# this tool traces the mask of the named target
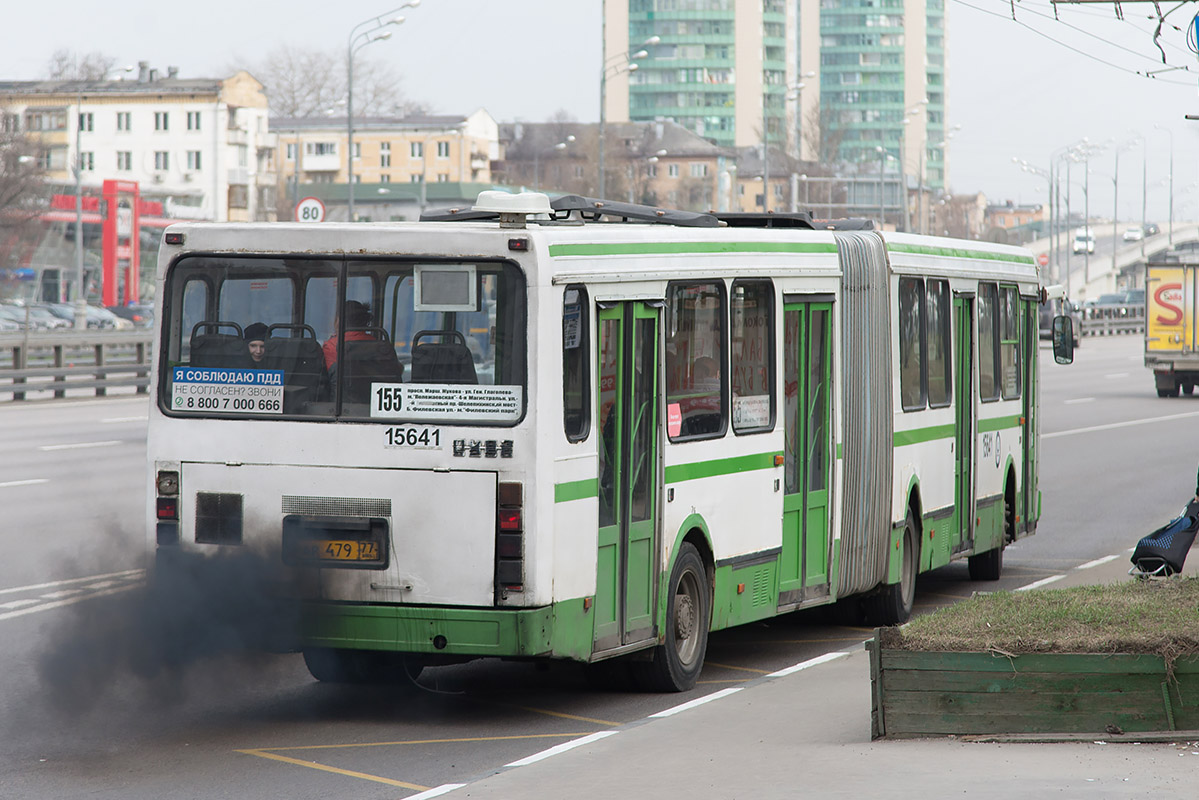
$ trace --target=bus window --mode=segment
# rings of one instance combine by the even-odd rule
[[[900,391],[902,408],[907,412],[925,408],[927,392],[925,371],[924,312],[924,282],[919,278],[899,278],[898,306]]]
[[[670,436],[671,440],[722,436],[725,429],[725,411],[723,402],[725,294],[723,282],[669,285],[667,295],[666,396],[669,414],[676,415],[681,421],[678,436]]]
[[[524,276],[513,264],[475,263],[457,265],[477,282],[477,299],[456,310],[416,312],[410,283],[415,264],[401,261],[343,262],[299,258],[190,256],[177,263],[167,278],[166,294],[181,311],[171,315],[162,332],[170,369],[161,372],[160,401],[167,411],[192,415],[277,414],[330,418],[336,415],[387,420],[513,425],[523,416],[526,366],[526,321]],[[268,325],[265,367],[253,373],[242,331],[253,321]],[[410,365],[397,358],[397,335],[403,338],[407,353],[422,335],[424,363]],[[377,415],[368,402],[375,384],[393,384],[386,396],[392,405]],[[407,392],[399,401],[398,386],[414,382],[431,385],[431,390]],[[481,393],[452,388],[462,384],[497,386],[495,390]],[[189,385],[175,386],[176,368],[197,367],[179,378]],[[347,314],[336,314],[344,301]]]
[[[941,279],[928,279],[927,284],[927,299],[926,342],[928,403],[932,408],[949,406],[952,400],[951,362],[949,355],[951,343],[950,291],[948,281]]]
[[[997,378],[998,372],[998,350],[999,314],[997,288],[994,283],[980,283],[978,287],[978,315],[979,389],[980,399],[987,401],[997,400],[1000,394]]]
[[[770,431],[773,427],[774,416],[773,287],[771,281],[735,281],[732,288],[730,342],[731,396],[732,425],[735,433]]]
[[[581,286],[567,286],[564,292],[562,330],[563,366],[563,399],[564,429],[568,441],[581,441],[587,438],[589,431],[590,390],[589,385],[589,308],[587,290]]]
[[[1000,359],[1002,382],[1002,395],[1004,399],[1017,399],[1021,396],[1019,323],[1019,301],[1017,288],[1013,286],[1004,286],[1000,291],[1002,303],[1001,309]]]

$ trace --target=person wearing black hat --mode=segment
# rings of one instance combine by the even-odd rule
[[[258,322],[248,325],[244,330],[244,336],[250,356],[250,366],[255,369],[263,369],[266,351],[265,342],[269,334],[269,327],[263,323]]]

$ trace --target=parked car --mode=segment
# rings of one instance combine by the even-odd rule
[[[132,322],[135,327],[144,328],[152,327],[154,320],[153,305],[139,304],[124,306],[108,306],[107,310],[124,319]]]
[[[17,307],[10,304],[5,303],[0,305],[0,318],[15,325],[18,330],[24,329],[26,325],[24,311],[22,310],[18,313]],[[35,329],[36,325],[31,324],[29,329]]]
[[[28,311],[28,315],[31,320],[36,320],[39,326],[44,329],[51,330],[71,327],[71,323],[66,321],[53,314],[45,304],[33,304],[27,303],[23,306],[19,307],[22,312]]]
[[[1129,227],[1123,234],[1123,241],[1130,242],[1141,241],[1144,237],[1144,232],[1141,227]]]
[[[1083,316],[1080,305],[1072,301],[1060,299],[1051,299],[1040,305],[1039,310],[1039,338],[1043,340],[1052,340],[1052,321],[1055,316],[1065,315],[1071,318],[1074,348],[1078,348],[1082,334],[1082,320]]]
[[[106,309],[97,306],[87,305],[86,310],[86,324],[88,328],[99,329],[133,329],[133,322],[121,318]],[[71,303],[55,303],[48,306],[51,312],[60,318],[68,320],[73,324],[75,316],[75,306]]]

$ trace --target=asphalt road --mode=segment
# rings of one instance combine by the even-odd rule
[[[113,798],[402,798],[448,783],[460,783],[578,736],[602,731],[865,639],[868,631],[835,625],[825,613],[798,614],[713,635],[700,685],[686,695],[646,695],[594,687],[577,666],[484,661],[426,670],[418,685],[380,689],[320,685],[310,679],[298,656],[202,657],[187,654],[168,664],[142,640],[145,620],[164,610],[148,606],[140,588],[143,543],[145,398],[0,407],[0,637],[0,797]],[[1100,558],[1124,557],[1136,539],[1177,512],[1194,489],[1199,431],[1199,398],[1158,399],[1141,361],[1139,336],[1084,340],[1074,366],[1054,366],[1043,349],[1041,484],[1044,510],[1038,534],[1007,549],[1003,579],[995,585],[969,582],[964,563],[951,565],[919,580],[917,609],[924,610],[984,591],[1047,582]]]

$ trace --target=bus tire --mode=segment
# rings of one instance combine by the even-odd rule
[[[302,651],[305,664],[312,677],[321,682],[344,684],[376,684],[393,683],[401,685],[417,680],[423,668],[420,663],[407,661],[400,654],[350,649],[320,648],[306,648]]]
[[[970,579],[974,581],[996,581],[1000,579],[1002,571],[1003,553],[1006,543],[1015,540],[1015,512],[1009,484],[1009,491],[1004,494],[1004,518],[1005,526],[1004,537],[999,546],[986,552],[968,557],[968,568]]]
[[[683,542],[672,570],[668,587],[669,593],[664,641],[653,649],[652,659],[647,661],[633,661],[629,665],[641,690],[652,692],[679,692],[689,690],[694,687],[703,666],[711,617],[711,592],[706,569],[697,549],[690,542]]]
[[[896,583],[884,585],[872,594],[864,597],[862,605],[867,625],[877,627],[902,624],[909,619],[914,605],[915,585],[918,568],[918,546],[919,538],[910,509],[905,519],[900,580]]]

